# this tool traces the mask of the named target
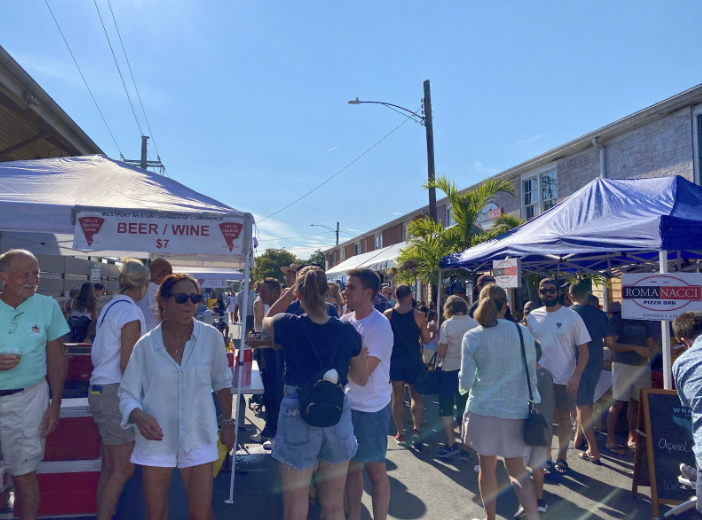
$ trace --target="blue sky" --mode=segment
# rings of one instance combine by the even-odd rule
[[[172,178],[262,220],[342,169],[405,119],[380,105],[348,106],[347,101],[354,98],[387,101],[416,111],[421,106],[423,80],[431,79],[435,133],[436,170],[466,187],[545,151],[702,82],[700,59],[702,48],[702,3],[697,0],[564,1],[339,1],[111,0],[163,162]],[[409,120],[359,161],[310,196],[260,224],[260,249],[284,246],[301,256],[333,244],[334,234],[278,240],[325,232],[309,224],[341,225],[343,240],[427,204],[424,128]],[[61,39],[43,0],[3,1],[0,5],[0,43],[111,157],[120,157]],[[140,138],[95,9],[91,0],[48,0],[125,156],[138,158]],[[122,67],[127,71],[105,0],[97,0]]]

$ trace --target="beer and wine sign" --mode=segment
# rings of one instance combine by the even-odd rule
[[[183,253],[244,255],[244,219],[217,215],[190,214],[149,211],[99,211],[95,210],[85,211],[78,210],[76,213],[73,248],[80,250],[124,250],[127,243],[127,249],[179,254]]]

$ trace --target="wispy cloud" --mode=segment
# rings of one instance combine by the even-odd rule
[[[517,140],[516,143],[518,145],[531,143],[539,140],[547,136],[547,134],[539,134],[528,138]]]
[[[339,148],[340,145],[337,145],[333,147],[328,150],[328,152],[330,152],[338,148]]]
[[[324,236],[314,237],[302,237],[307,234],[295,230],[286,222],[269,218],[262,222],[256,224],[259,243],[256,253],[261,254],[267,249],[278,249],[283,248],[292,253],[298,257],[303,259],[308,257],[318,249],[325,250],[333,245],[333,233],[329,232],[329,238]],[[263,220],[264,215],[258,215],[254,213],[255,220]],[[289,237],[301,237],[290,241]]]
[[[393,211],[392,214],[398,216],[404,215],[403,214],[403,213],[395,211]]]
[[[474,169],[481,173],[490,174],[488,175],[493,175],[499,172],[499,169],[497,168],[487,166],[483,163],[479,161],[475,161],[474,164]]]
[[[352,228],[346,228],[347,230],[348,231],[356,233],[360,232],[360,230]]]

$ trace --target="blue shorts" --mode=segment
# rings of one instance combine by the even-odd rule
[[[358,445],[358,449],[353,459],[357,462],[361,463],[378,462],[385,462],[387,448],[389,423],[391,414],[391,407],[390,402],[386,407],[376,412],[367,412],[352,410],[352,420],[354,431]]]
[[[389,375],[391,381],[398,382],[405,382],[413,386],[419,375],[425,368],[421,354],[419,350],[415,352],[409,353],[404,353],[391,358]]]
[[[594,403],[595,391],[601,375],[602,369],[586,369],[581,376],[578,390],[576,398],[576,406],[592,406]]]
[[[287,394],[282,401],[280,408],[277,433],[272,451],[272,457],[276,460],[299,471],[315,466],[320,460],[330,464],[336,464],[348,461],[357,453],[357,443],[354,434],[350,408],[348,399],[344,396],[344,407],[340,420],[336,425],[325,428],[312,426],[305,422],[300,415],[296,388],[292,386],[287,386]]]

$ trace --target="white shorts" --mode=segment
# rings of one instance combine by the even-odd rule
[[[546,467],[546,464],[549,457],[549,448],[546,446],[525,446],[523,460],[525,467],[529,467],[533,469],[542,469]]]
[[[627,402],[630,398],[638,402],[641,390],[651,388],[652,384],[651,365],[640,366],[636,366],[613,362],[612,367],[612,376],[613,380],[612,389],[614,400]]]
[[[0,397],[0,455],[9,474],[13,476],[21,476],[35,471],[37,466],[44,456],[45,440],[42,436],[43,432],[40,428],[43,417],[49,405],[49,391],[47,381],[43,381],[16,394]]]
[[[200,446],[188,452],[182,453],[163,454],[155,455],[146,453],[140,449],[139,443],[137,439],[130,461],[135,464],[145,466],[172,468],[187,468],[216,461],[219,457],[217,444]]]

